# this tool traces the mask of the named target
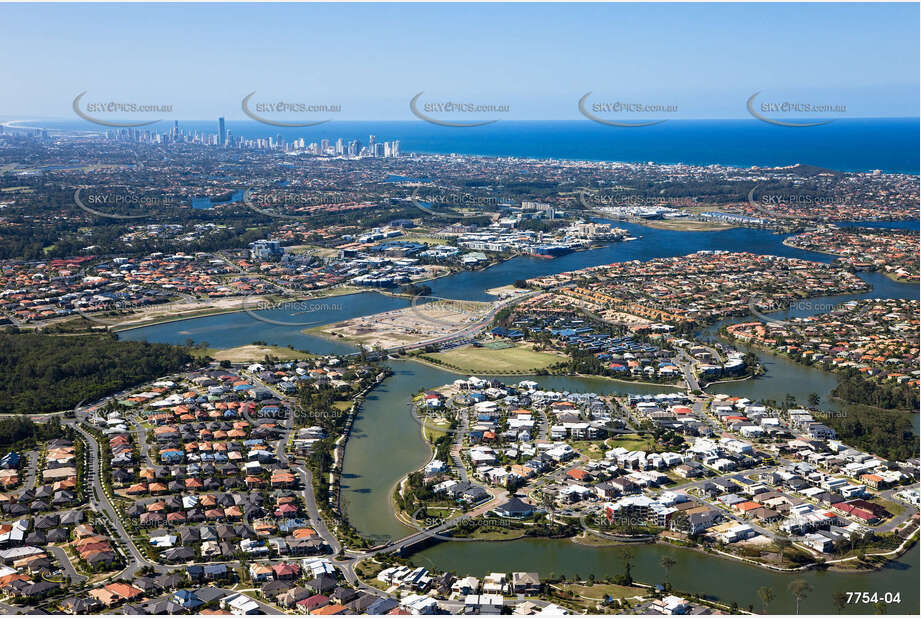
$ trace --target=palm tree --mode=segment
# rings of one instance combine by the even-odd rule
[[[675,560],[671,557],[666,555],[660,559],[660,564],[665,571],[665,587],[670,589],[669,579],[670,569],[677,564]]]
[[[784,551],[792,545],[791,541],[787,538],[783,537],[778,537],[775,539],[775,543],[779,550],[781,566],[783,565],[784,561]]]
[[[790,583],[789,590],[796,602],[796,614],[799,614],[799,606],[801,601],[808,596],[808,595],[813,589],[812,585],[805,580],[799,579]]]
[[[846,595],[842,592],[837,592],[833,594],[833,604],[836,608],[839,615],[843,609],[846,605]]]
[[[767,614],[767,608],[770,603],[774,600],[775,596],[775,592],[773,588],[766,586],[761,586],[757,592],[759,597],[762,603],[763,613]]]
[[[632,548],[626,547],[622,551],[622,555],[625,567],[625,579],[626,585],[632,585],[632,576],[631,572],[632,562],[634,557],[634,553]]]

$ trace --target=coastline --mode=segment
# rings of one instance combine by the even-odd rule
[[[493,159],[527,162],[538,162],[554,161],[569,164],[602,164],[643,165],[651,162],[658,165],[668,166],[691,165],[696,166],[717,165],[726,169],[743,171],[753,168],[765,169],[791,167],[801,164],[789,157],[779,160],[756,162],[750,159],[729,162],[697,161],[681,155],[672,161],[658,160],[648,154],[637,154],[631,159],[616,159],[611,156],[568,156],[550,153],[544,156],[525,156],[496,152],[487,155],[482,152],[472,152],[466,147],[456,145],[441,152],[415,149],[405,151],[406,155],[445,157],[453,154],[472,158]],[[905,162],[881,167],[878,161],[860,166],[815,162],[817,166],[841,173],[869,173],[877,169],[888,175],[918,175],[916,167],[904,168]],[[17,130],[44,130],[61,134],[83,135],[87,134],[102,135],[103,131],[73,128],[56,128],[45,126],[24,126],[20,124],[30,122],[39,125],[49,122],[78,122],[74,117],[60,118],[22,119],[6,121],[5,125]],[[755,120],[746,117],[714,119],[685,119],[668,121],[671,126],[738,124],[749,127],[758,126]],[[917,131],[918,118],[909,116],[884,116],[869,118],[837,119],[835,125],[846,126],[852,123],[865,123],[870,120],[883,124],[902,121],[910,123],[908,129]],[[505,126],[545,125],[549,122],[576,127],[586,127],[584,119],[540,121],[536,120],[502,120]],[[362,125],[362,132],[388,125],[417,127],[422,125],[421,120],[391,121],[349,121],[354,125]],[[197,124],[203,121],[179,120],[185,123]],[[404,136],[403,142],[413,138]],[[244,125],[253,121],[241,121]]]

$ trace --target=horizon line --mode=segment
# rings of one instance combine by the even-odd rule
[[[921,115],[917,116],[868,116],[838,117],[812,116],[796,117],[795,119],[807,120],[828,119],[837,122],[851,120],[912,120],[921,121]],[[215,116],[214,118],[184,119],[179,118],[158,120],[149,126],[161,123],[178,122],[215,122],[222,117],[227,121],[240,122],[256,124],[266,124],[251,118],[242,119],[224,116]],[[546,118],[542,119],[500,119],[493,124],[555,122],[577,122],[584,123],[591,120],[584,118]],[[662,120],[670,122],[695,121],[730,121],[747,120],[763,122],[756,118],[740,116],[738,117],[704,117],[682,118],[667,118]],[[423,124],[433,124],[420,119],[383,119],[379,120],[367,119],[330,119],[326,124],[353,122],[393,122]],[[82,121],[77,117],[41,116],[27,119],[16,119],[4,120],[3,124],[45,121]],[[479,127],[447,127],[451,128],[481,128]],[[283,128],[312,128],[310,127],[279,127]],[[624,118],[631,120],[635,118],[631,116]],[[94,124],[87,120],[85,124]]]

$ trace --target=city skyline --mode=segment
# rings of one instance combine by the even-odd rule
[[[285,136],[280,133],[264,137],[248,138],[242,135],[234,135],[226,123],[224,117],[218,117],[217,122],[217,132],[195,129],[189,130],[183,127],[180,120],[174,121],[168,130],[158,130],[154,127],[115,127],[100,131],[109,140],[156,144],[179,143],[189,143],[222,148],[238,148],[268,150],[282,150],[286,152],[299,152],[323,156],[374,157],[390,158],[401,156],[400,139],[378,141],[375,134],[369,134],[365,145],[361,139],[352,137],[344,141],[342,137],[336,137],[334,142],[329,138],[306,138],[302,136]],[[9,129],[48,137],[48,128],[20,127],[14,125]],[[5,127],[0,126],[0,134]]]
[[[8,3],[0,2],[0,248],[0,613],[8,615],[512,615],[516,616],[919,615],[919,519],[921,515],[921,241],[919,237],[920,3],[795,2],[377,3],[111,1]]]

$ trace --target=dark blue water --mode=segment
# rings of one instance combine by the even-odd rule
[[[197,209],[209,209],[215,207],[213,206],[228,204],[241,201],[243,197],[244,191],[240,190],[233,193],[231,197],[225,200],[213,201],[209,197],[199,198],[193,198],[191,202],[192,208]]]
[[[781,242],[788,236],[749,228],[738,228],[708,232],[694,232],[656,229],[626,222],[596,219],[628,230],[637,240],[614,243],[598,249],[573,253],[550,260],[525,256],[519,256],[484,271],[466,272],[429,282],[433,295],[468,300],[494,300],[485,290],[536,276],[555,274],[604,264],[634,260],[646,261],[654,258],[681,256],[703,250],[745,251],[760,254],[799,258],[825,263],[831,262],[835,256],[810,252],[786,246]]]
[[[400,140],[402,152],[479,155],[602,161],[680,163],[700,165],[717,164],[742,167],[809,164],[841,171],[881,171],[918,174],[919,168],[919,118],[899,119],[840,119],[823,126],[803,128],[780,127],[751,119],[715,120],[676,120],[640,129],[609,127],[587,120],[531,122],[501,121],[488,126],[471,128],[448,128],[420,121],[392,122],[333,122],[309,128],[284,128],[264,125],[254,121],[230,121],[227,128],[235,135],[252,138],[280,135],[289,142],[302,137],[309,142],[324,139],[359,139],[366,145],[369,133],[376,135],[378,141]],[[101,127],[85,121],[73,120],[35,122],[30,125],[62,130],[100,131]],[[217,122],[180,121],[181,130],[217,133]],[[166,132],[171,124],[165,121],[152,126],[153,132]]]
[[[434,296],[467,300],[491,301],[496,299],[486,291],[518,280],[616,262],[680,256],[704,249],[753,252],[757,254],[776,255],[829,263],[835,256],[787,247],[781,243],[786,236],[756,229],[740,228],[710,232],[691,232],[655,229],[623,222],[614,223],[625,228],[638,240],[616,243],[596,249],[574,253],[552,260],[520,256],[485,270],[459,273],[428,282]],[[307,302],[307,311],[256,311],[257,315],[285,324],[281,325],[259,320],[244,312],[205,317],[123,331],[120,336],[127,339],[182,344],[190,339],[220,348],[234,347],[260,341],[324,354],[355,351],[351,345],[306,334],[301,331],[319,325],[408,306],[407,300],[369,292]],[[860,277],[873,286],[872,291],[864,294],[810,300],[819,310],[777,314],[780,319],[827,311],[832,306],[851,298],[919,298],[919,286],[897,282],[879,273],[858,273]]]

